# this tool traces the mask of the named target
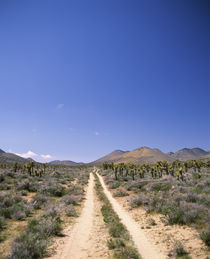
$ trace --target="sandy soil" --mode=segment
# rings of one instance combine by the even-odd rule
[[[94,188],[94,177],[91,172],[88,187],[86,193],[86,199],[80,217],[76,219],[76,223],[72,226],[65,229],[64,233],[66,236],[56,241],[57,245],[56,254],[50,258],[53,259],[76,259],[95,258],[93,259],[102,258],[109,258],[109,252],[107,246],[108,233],[105,225],[100,211],[100,202],[97,198]]]
[[[128,197],[113,198],[111,193],[105,185],[102,177],[98,175],[100,181],[104,190],[104,192],[111,203],[113,208],[120,218],[122,222],[128,230],[133,240],[136,247],[143,258],[144,259],[160,259],[169,258],[168,254],[172,250],[175,239],[181,241],[193,259],[203,259],[207,257],[208,253],[207,249],[199,238],[196,230],[185,226],[165,226],[161,220],[162,216],[157,214],[147,215],[145,210],[142,208],[138,208],[133,210],[129,210]],[[91,172],[86,194],[86,198],[80,216],[72,221],[72,225],[69,225],[64,231],[65,237],[58,238],[55,242],[56,246],[56,252],[54,256],[50,257],[52,259],[79,259],[92,258],[97,259],[110,258],[111,254],[107,247],[107,241],[109,237],[107,229],[100,211],[101,203],[98,199],[94,189],[94,177]],[[151,226],[148,222],[149,217],[155,220],[156,224],[155,226]]]
[[[149,259],[153,258],[158,259],[163,259],[168,257],[162,253],[154,246],[146,236],[144,232],[139,226],[135,220],[129,214],[112,196],[110,191],[107,188],[101,176],[97,174],[104,190],[104,192],[112,205],[113,208],[118,215],[122,222],[126,227],[130,234],[133,240],[136,247],[141,255],[144,259]]]
[[[123,206],[137,223],[139,226],[139,228],[144,228],[145,235],[150,241],[154,245],[163,253],[167,255],[173,250],[175,240],[176,241],[180,241],[184,245],[185,249],[189,252],[192,259],[204,259],[208,256],[210,256],[210,253],[208,249],[202,241],[199,236],[199,234],[196,229],[188,226],[172,225],[174,226],[166,225],[163,222],[164,216],[156,213],[151,214],[147,214],[145,208],[137,208],[130,210],[129,202],[127,197],[119,197],[121,198],[116,198],[119,203]],[[152,226],[147,221],[152,218],[155,221],[156,225]]]
[[[185,249],[189,252],[192,259],[204,259],[208,256],[210,256],[210,253],[208,249],[205,245],[200,238],[197,230],[191,227],[187,226],[174,225],[172,226],[168,225],[166,226],[163,219],[165,218],[163,215],[155,213],[151,214],[147,214],[145,208],[141,207],[130,210],[129,199],[128,197],[114,197],[118,202],[129,214],[136,222],[138,224],[138,228],[142,229],[144,232],[146,237],[152,245],[156,247],[162,254],[168,255],[173,249],[175,241],[180,241],[184,245]],[[153,219],[157,225],[151,226],[147,220]],[[117,191],[115,190],[111,190],[111,194]],[[167,255],[166,258],[170,258]]]

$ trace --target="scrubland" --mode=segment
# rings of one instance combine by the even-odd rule
[[[21,166],[1,165],[0,172],[0,258],[17,259],[42,258],[48,255],[52,252],[49,248],[53,242],[53,236],[62,236],[62,230],[66,222],[70,222],[72,217],[77,217],[80,205],[84,195],[84,188],[88,181],[89,175],[88,169],[78,168],[45,166],[33,164],[31,169]]]
[[[116,199],[123,204],[140,223],[140,227],[144,228],[154,236],[153,230],[161,231],[163,236],[167,239],[167,229],[172,236],[173,241],[168,248],[168,257],[172,256],[191,258],[187,250],[187,243],[189,243],[190,250],[193,258],[208,258],[210,242],[210,172],[209,163],[204,163],[199,161],[177,162],[172,165],[165,162],[159,162],[158,164],[150,165],[146,164],[140,165],[108,164],[104,164],[101,173],[107,185]],[[194,243],[196,247],[201,240],[200,250],[202,250],[200,257],[198,257],[199,251],[198,247],[196,251],[197,255],[193,255],[193,243],[189,238],[194,238]],[[189,229],[194,237],[182,238]],[[177,240],[178,233],[176,229],[183,232],[179,235],[180,239]],[[156,238],[157,243],[160,243],[160,233]]]

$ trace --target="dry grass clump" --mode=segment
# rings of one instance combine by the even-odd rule
[[[127,192],[122,188],[118,188],[116,191],[116,192],[113,193],[113,196],[118,197],[122,197],[129,196],[129,193]]]
[[[176,258],[188,259],[192,258],[188,255],[188,253],[185,249],[183,245],[180,241],[175,241],[174,244],[174,248],[172,252]]]

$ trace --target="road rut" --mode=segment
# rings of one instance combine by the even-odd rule
[[[135,244],[135,245],[143,259],[164,259],[168,257],[162,254],[158,251],[155,248],[148,240],[145,235],[142,229],[139,228],[139,226],[134,220],[112,196],[110,192],[107,188],[102,177],[97,172],[97,175],[103,188],[104,192],[111,204],[114,210],[118,215],[121,220],[121,221],[125,226],[129,232]]]

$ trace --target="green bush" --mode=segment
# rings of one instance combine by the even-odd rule
[[[156,192],[163,191],[167,191],[171,188],[171,184],[167,183],[159,183],[157,184],[153,184],[152,187],[152,191]]]
[[[112,239],[108,240],[108,247],[110,250],[113,249],[125,247],[125,243],[122,239],[116,238],[118,239],[114,239],[110,238]]]
[[[208,230],[203,231],[200,233],[200,237],[204,243],[208,246],[210,246],[210,229],[206,229]]]
[[[163,209],[162,212],[163,214],[167,216],[168,220],[168,223],[171,225],[175,224],[179,224],[181,225],[185,224],[184,217],[184,211],[180,209],[180,208],[176,206],[176,207],[173,205]]]
[[[117,222],[114,224],[112,224],[109,230],[110,235],[113,237],[119,238],[120,237],[124,237],[127,233],[127,231],[122,223]]]
[[[10,259],[35,259],[42,258],[46,255],[47,251],[47,249],[48,241],[40,236],[39,233],[34,233],[28,232],[15,239],[12,249],[11,255],[7,258]]]
[[[174,244],[174,252],[177,258],[178,257],[182,257],[188,255],[188,253],[184,248],[183,244],[179,241],[176,241]]]
[[[1,231],[5,228],[6,224],[5,218],[4,217],[0,217],[0,231]]]
[[[69,205],[66,209],[65,211],[67,216],[70,217],[77,217],[78,216],[75,209],[73,205]]]
[[[115,251],[114,256],[114,258],[119,259],[139,259],[141,258],[138,253],[136,249],[132,247],[128,246],[125,247],[119,250]]]

